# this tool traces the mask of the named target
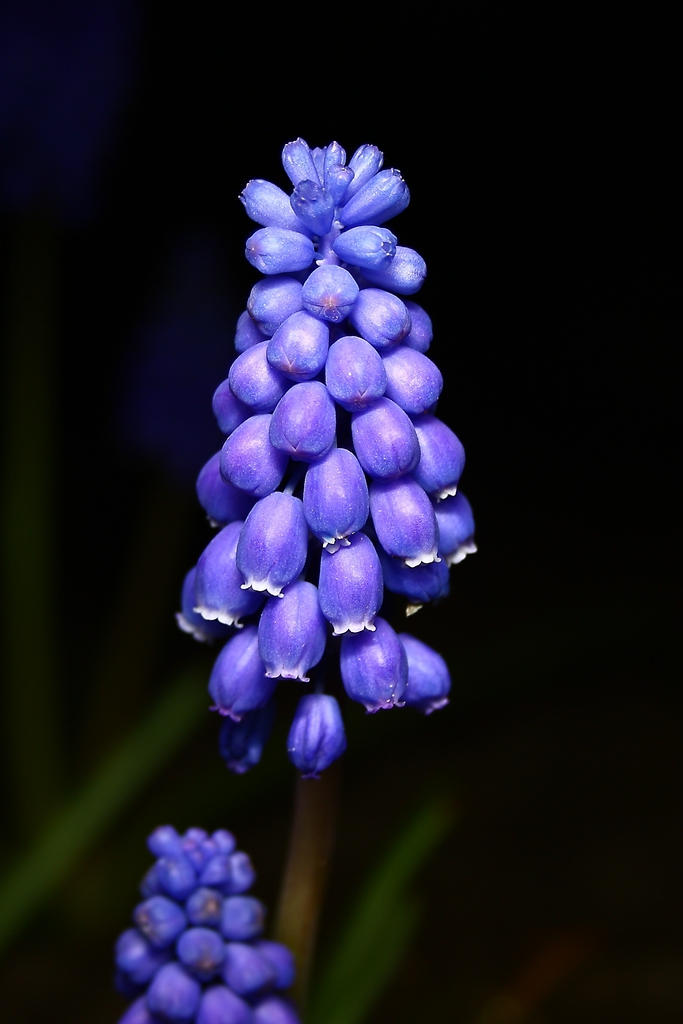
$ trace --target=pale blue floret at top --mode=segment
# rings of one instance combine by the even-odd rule
[[[475,550],[472,510],[457,488],[464,468],[464,448],[452,430],[434,415],[444,378],[427,353],[434,337],[430,316],[412,299],[427,275],[425,261],[384,224],[407,207],[411,195],[399,171],[383,168],[383,155],[374,145],[361,146],[349,161],[338,143],[312,150],[301,138],[283,147],[282,164],[291,184],[290,193],[263,178],[250,180],[240,197],[250,218],[259,225],[246,242],[246,258],[265,277],[254,285],[234,336],[237,357],[214,395],[213,410],[227,441],[200,473],[197,493],[211,523],[221,529],[186,580],[180,625],[199,639],[211,639],[219,624],[233,634],[216,660],[209,687],[215,706],[225,717],[220,748],[230,769],[244,772],[258,761],[274,717],[273,693],[280,678],[311,684],[314,692],[302,695],[290,734],[289,755],[304,775],[315,777],[343,752],[346,741],[338,701],[325,691],[325,661],[335,648],[345,692],[371,712],[405,704],[427,713],[447,703],[450,680],[444,659],[407,633],[398,635],[380,613],[387,589],[406,601],[406,614],[449,593],[448,567]]]

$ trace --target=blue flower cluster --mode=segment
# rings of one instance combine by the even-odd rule
[[[191,828],[182,836],[171,826],[162,826],[149,835],[148,848],[157,859],[141,883],[142,901],[133,912],[135,926],[121,933],[115,949],[117,987],[126,996],[137,997],[118,1024],[160,1024],[166,1022],[205,1024],[301,1024],[290,1002],[277,993],[290,987],[294,979],[294,957],[281,943],[260,939],[266,910],[256,898],[245,895],[256,878],[248,855],[237,850],[234,836],[223,829],[210,836],[203,829]]]
[[[294,188],[291,197],[270,181],[250,180],[241,197],[249,216],[262,226],[246,241],[246,258],[266,276],[254,285],[236,331],[237,358],[213,399],[214,413],[228,440],[200,472],[197,496],[214,525],[222,527],[185,580],[179,626],[203,640],[233,632],[214,665],[209,687],[215,706],[227,719],[220,742],[229,767],[243,772],[258,760],[272,721],[271,699],[279,678],[310,682],[309,672],[321,663],[331,636],[340,638],[340,671],[346,693],[371,711],[406,704],[428,713],[446,704],[451,681],[444,659],[414,637],[396,633],[380,615],[385,588],[406,599],[408,613],[448,593],[448,567],[475,550],[472,508],[457,487],[465,462],[464,448],[451,429],[433,414],[444,380],[427,353],[432,339],[431,318],[409,297],[419,290],[427,272],[423,259],[382,225],[408,206],[409,191],[397,169],[383,170],[383,154],[373,145],[360,146],[349,162],[337,142],[313,151],[300,138],[284,147],[282,162]],[[306,777],[316,776],[346,749],[339,704],[318,681],[299,703],[289,737],[289,756]]]

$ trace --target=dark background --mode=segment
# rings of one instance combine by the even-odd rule
[[[364,141],[378,145],[411,186],[412,204],[390,227],[428,261],[429,277],[418,298],[436,325],[432,355],[447,380],[439,410],[468,450],[463,489],[474,506],[479,553],[453,569],[451,598],[411,620],[409,628],[447,656],[453,677],[453,703],[426,721],[399,711],[366,719],[356,706],[346,708],[349,730],[340,831],[322,937],[327,948],[345,906],[376,857],[431,792],[447,792],[458,806],[458,821],[415,885],[425,908],[418,936],[368,1023],[424,1021],[669,1022],[683,1017],[683,981],[680,693],[674,627],[677,604],[673,346],[667,179],[671,131],[662,115],[670,72],[647,26],[552,20],[490,4],[459,7],[443,25],[399,4],[376,17],[347,8],[329,33],[315,12],[291,10],[281,25],[268,27],[256,9],[230,27],[217,4],[146,3],[137,77],[100,183],[100,205],[89,223],[59,229],[60,298],[55,431],[62,725],[70,741],[69,780],[74,785],[159,693],[178,666],[212,661],[172,624],[180,581],[210,536],[193,496],[159,461],[141,458],[122,434],[120,407],[139,329],[167,275],[168,253],[188,233],[205,232],[224,253],[223,301],[235,323],[256,276],[242,256],[250,224],[236,196],[252,176],[287,184],[278,159],[283,143],[302,135],[313,147],[337,138],[350,155]],[[225,772],[215,750],[217,724],[211,716],[94,849],[11,949],[0,975],[4,1018],[14,1024],[53,1020],[84,1024],[114,1022],[124,1003],[110,991],[111,945],[136,899],[135,883],[148,864],[143,838],[159,822],[232,828],[260,871],[259,894],[273,907],[285,849],[293,776],[282,749],[287,707],[262,767],[269,781],[259,790]],[[130,595],[157,638],[138,663],[134,635],[118,678],[97,698],[88,681],[137,558],[143,567]],[[7,858],[22,847],[7,791]],[[144,516],[158,522],[159,553],[150,552]],[[5,217],[7,279],[15,219]],[[511,991],[525,1012],[515,1018],[504,1000]],[[227,333],[223,376],[232,355]]]

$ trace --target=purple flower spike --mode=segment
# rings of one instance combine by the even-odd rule
[[[391,591],[407,597],[411,603],[410,611],[417,611],[423,604],[445,597],[449,592],[449,577],[448,566],[445,561],[433,562],[410,568],[403,561],[385,555],[380,555],[385,587]]]
[[[386,352],[382,357],[387,376],[386,397],[392,400],[411,416],[417,415],[425,412],[435,404],[441,393],[443,385],[443,377],[436,365],[425,355],[411,348],[402,345]]]
[[[253,1024],[253,1017],[251,1009],[246,1002],[224,985],[217,985],[209,988],[204,992],[197,1015],[195,1024]]]
[[[276,683],[265,675],[265,668],[258,653],[258,632],[256,626],[246,628],[230,640],[221,651],[214,665],[209,682],[209,692],[217,709],[221,714],[230,716],[233,720],[238,721],[248,712],[257,710],[267,704],[275,688]]]
[[[186,916],[183,910],[173,901],[164,896],[153,896],[135,908],[133,915],[134,920],[140,930],[143,934],[155,948],[162,949],[172,944],[184,929],[187,923]]]
[[[269,960],[261,954],[253,946],[240,942],[229,942],[226,946],[226,954],[223,972],[223,978],[233,991],[243,996],[249,997],[272,987],[275,976],[275,972]]]
[[[301,573],[306,562],[308,533],[302,502],[297,497],[276,491],[257,503],[247,517],[238,543],[236,561],[245,581],[243,586],[260,592],[265,590],[272,596],[279,597],[283,588],[296,579]]]
[[[411,295],[417,292],[424,282],[427,271],[424,259],[413,249],[397,245],[395,252],[395,256],[387,266],[365,269],[364,274],[367,280],[378,286],[402,295]]]
[[[372,345],[379,349],[387,348],[401,341],[409,334],[411,327],[410,314],[405,304],[397,296],[378,288],[366,288],[360,291],[358,298],[349,315],[349,319],[356,331]]]
[[[350,539],[350,544],[333,553],[322,551],[319,584],[319,601],[324,615],[334,626],[334,636],[348,632],[356,633],[365,629],[374,630],[374,621],[383,599],[383,578],[379,557],[373,543],[362,533],[356,533]]]
[[[302,296],[303,304],[310,313],[320,319],[338,323],[349,315],[359,295],[359,286],[349,272],[341,267],[330,264],[323,264],[310,274],[303,286]]]
[[[277,449],[271,444],[269,434],[271,418],[269,413],[252,416],[238,427],[226,441],[221,452],[220,463],[220,471],[223,477],[235,486],[256,498],[262,498],[274,491],[281,481],[289,460],[287,455]]]
[[[433,339],[433,329],[431,319],[422,307],[410,300],[405,300],[405,305],[411,317],[411,332],[403,339],[403,344],[424,354],[429,348]]]
[[[230,369],[228,380],[233,394],[253,411],[263,413],[272,411],[289,386],[288,380],[268,362],[267,356],[268,342],[264,341],[251,347],[237,357]]]
[[[376,629],[374,633],[366,632],[346,635],[342,640],[341,646],[340,665],[343,684],[349,697],[365,706],[370,713],[395,706],[402,706],[401,699],[407,683],[408,669],[406,654],[396,634],[386,621],[378,617],[375,621]]]
[[[252,179],[246,186],[239,198],[242,202],[249,217],[257,223],[265,227],[276,227],[301,232],[306,230],[303,224],[296,216],[291,206],[289,196],[281,189],[271,182],[261,179]]]
[[[448,497],[436,504],[435,510],[439,531],[439,554],[444,556],[449,566],[461,562],[468,554],[477,552],[477,547],[474,541],[474,531],[475,527],[473,513],[469,502],[462,492],[458,491],[457,495]]]
[[[397,249],[397,237],[387,229],[368,225],[356,227],[342,233],[333,244],[334,251],[344,262],[368,270],[378,270],[388,268],[391,264]]]
[[[234,345],[237,352],[242,353],[254,345],[263,341],[264,335],[252,318],[248,310],[245,310],[240,316],[237,323]]]
[[[330,450],[335,439],[336,415],[334,403],[326,387],[317,380],[294,385],[282,398],[273,412],[269,434],[271,442],[275,448],[286,453],[294,460],[309,462],[322,457]]]
[[[263,602],[262,596],[243,587],[244,579],[236,563],[238,543],[244,523],[237,521],[226,526],[208,545],[198,562],[195,580],[195,611],[208,620],[216,620],[229,626],[241,627],[240,618],[256,611]]]
[[[212,408],[220,430],[228,436],[231,432],[252,413],[251,409],[235,397],[230,388],[227,377],[215,391],[212,402]],[[258,331],[259,341],[263,341],[263,337]]]
[[[359,411],[383,396],[387,383],[387,376],[383,361],[377,350],[364,339],[354,336],[345,336],[336,341],[330,348],[325,368],[325,382],[330,393],[337,402],[350,412]]]
[[[220,471],[221,452],[217,452],[204,466],[199,473],[196,485],[197,496],[200,504],[206,512],[209,519],[214,526],[225,525],[236,520],[244,520],[254,503],[253,497],[240,490],[222,477]]]
[[[363,224],[381,224],[406,208],[410,198],[410,193],[398,170],[393,168],[376,173],[355,195],[346,202],[340,213],[340,221],[347,228]]]
[[[176,614],[176,620],[179,627],[183,632],[190,633],[199,642],[212,642],[218,639],[225,639],[231,632],[230,627],[218,621],[208,621],[200,614],[194,611],[196,605],[195,586],[196,567],[188,572],[184,580],[181,598],[181,611]]]
[[[465,464],[465,454],[463,446],[453,431],[437,418],[427,413],[414,419],[414,424],[420,447],[420,461],[414,473],[414,477],[427,493],[438,500],[454,495]]]
[[[189,897],[186,903],[186,911],[189,921],[192,925],[199,926],[217,927],[220,923],[222,911],[223,895],[216,889],[205,887],[200,887]]]
[[[308,268],[313,261],[315,253],[313,244],[308,236],[299,232],[277,227],[262,227],[247,239],[245,253],[248,262],[263,274],[272,275],[297,272]]]
[[[275,704],[271,700],[264,708],[246,715],[237,723],[227,717],[222,724],[219,739],[220,753],[228,769],[241,775],[259,763],[264,747],[271,732],[275,716]]]
[[[282,323],[295,312],[303,308],[302,293],[302,285],[292,277],[284,276],[268,277],[256,283],[252,288],[247,305],[248,312],[262,333],[267,337],[271,337]]]
[[[193,1020],[198,1009],[201,993],[201,986],[178,962],[172,962],[162,967],[156,975],[147,991],[147,1007],[154,1014],[158,1014],[164,1021],[181,1022],[189,1022]]]
[[[277,330],[268,344],[267,357],[270,364],[289,378],[298,382],[309,380],[317,376],[324,366],[327,358],[329,342],[329,329],[323,321],[302,310],[291,315]]]
[[[186,930],[179,939],[176,947],[178,958],[185,968],[195,977],[201,981],[208,981],[219,971],[223,963],[225,955],[225,945],[220,935],[213,929],[202,927],[194,927]]]
[[[370,509],[373,522],[380,543],[388,554],[403,559],[408,567],[438,561],[438,528],[433,507],[424,491],[411,476],[395,480],[374,482],[370,488]]]
[[[146,997],[142,996],[133,1003],[119,1020],[118,1024],[158,1024],[159,1019],[153,1016],[147,1008]]]
[[[349,161],[349,168],[353,171],[354,176],[343,197],[346,203],[383,167],[383,154],[376,146],[366,144],[359,147]]]
[[[367,485],[363,472],[354,454],[346,449],[334,448],[320,461],[311,465],[307,471],[304,482],[303,502],[304,514],[310,529],[323,543],[330,552],[336,551],[340,544],[347,543],[346,538],[362,528],[367,520],[369,512],[369,499]]]
[[[254,1003],[253,1018],[253,1024],[301,1024],[301,1020],[291,1004],[287,1001],[272,995],[268,995]]]
[[[450,675],[445,661],[438,653],[408,633],[401,633],[399,638],[406,652],[408,663],[408,684],[404,695],[406,704],[428,714],[445,706],[448,702],[448,696],[451,686]]]
[[[296,974],[296,969],[293,955],[287,947],[278,942],[267,940],[260,940],[254,943],[254,948],[267,959],[276,972],[274,987],[280,989],[289,989],[294,982]]]
[[[364,470],[375,479],[393,479],[414,471],[420,459],[420,450],[415,429],[408,415],[392,401],[383,397],[364,410],[352,415],[352,437],[358,461]]]
[[[327,639],[327,625],[318,601],[318,589],[312,584],[299,579],[288,586],[281,599],[270,597],[262,613],[258,628],[260,654],[268,676],[309,681],[307,674],[311,668],[319,663],[324,653]]]
[[[130,981],[137,985],[145,985],[149,982],[156,972],[172,955],[170,948],[160,949],[153,947],[137,928],[132,928],[123,932],[117,941],[115,949],[115,964],[127,977]]]
[[[290,760],[302,773],[302,778],[316,778],[338,758],[343,754],[346,748],[346,740],[342,717],[338,703],[334,697],[326,694],[310,694],[301,698],[297,707],[289,734],[287,747]]]
[[[265,909],[262,903],[253,897],[239,895],[226,898],[223,904],[220,930],[226,940],[241,942],[251,940],[259,936],[263,930],[265,918]]]

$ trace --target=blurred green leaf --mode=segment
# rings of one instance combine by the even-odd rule
[[[78,860],[112,823],[116,817],[147,784],[198,725],[206,711],[205,683],[194,670],[183,674],[173,682],[155,707],[130,733],[66,805],[43,835],[0,880],[0,952],[4,949],[19,930],[41,906],[74,867]]]
[[[313,997],[310,1018],[311,1024],[360,1024],[398,967],[414,932],[419,916],[419,906],[406,895],[406,887],[449,828],[453,820],[453,809],[445,799],[432,799],[413,819],[389,850],[374,872],[352,911]]]

